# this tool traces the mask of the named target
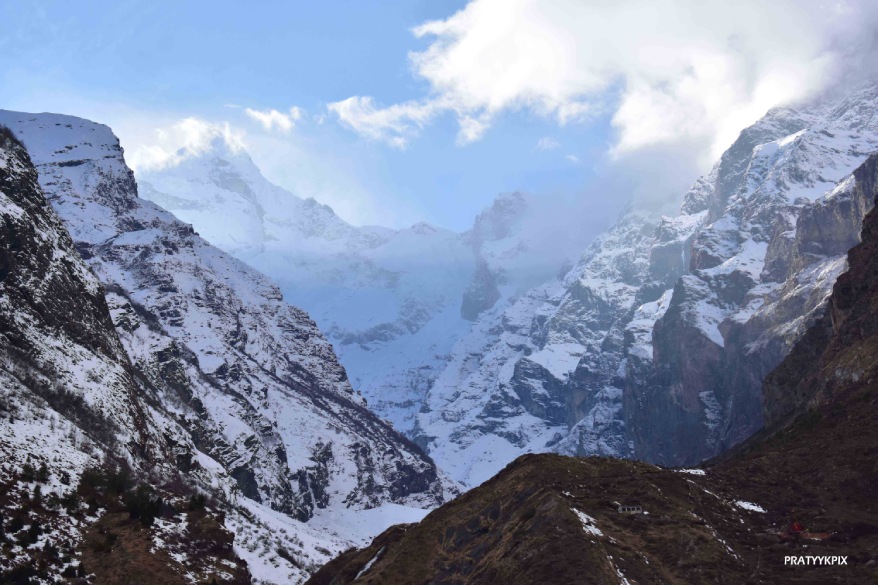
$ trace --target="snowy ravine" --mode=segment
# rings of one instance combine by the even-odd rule
[[[253,576],[295,581],[342,549],[372,536],[392,522],[415,517],[446,499],[445,485],[432,461],[415,446],[370,412],[351,386],[331,347],[306,313],[285,303],[279,290],[266,277],[204,241],[187,225],[156,205],[138,198],[133,175],[126,165],[117,139],[107,127],[69,116],[2,112],[0,123],[9,126],[24,143],[38,171],[42,189],[71,234],[78,250],[106,289],[106,300],[121,342],[135,369],[154,389],[158,410],[168,417],[167,426],[183,431],[180,442],[196,446],[191,452],[181,448],[175,462],[179,468],[213,476],[216,488],[225,487],[240,504],[226,524],[242,535],[240,555],[250,562]],[[295,564],[274,554],[280,545],[297,559]]]
[[[525,294],[511,296],[480,316],[469,334],[456,344],[449,364],[428,394],[427,408],[418,417],[417,440],[426,446],[442,468],[466,485],[475,486],[488,479],[521,453],[554,450],[574,454],[631,455],[622,424],[620,368],[624,368],[623,341],[625,318],[636,304],[640,285],[646,277],[648,253],[655,225],[647,215],[629,208],[610,231],[597,239],[564,279],[533,288]]]
[[[355,227],[340,219],[330,208],[311,199],[304,200],[266,180],[242,147],[218,135],[205,150],[180,150],[163,168],[139,170],[137,177],[141,195],[161,205],[192,225],[205,239],[270,276],[278,283],[287,301],[306,310],[332,342],[355,387],[363,392],[371,409],[392,422],[397,429],[411,436],[417,414],[424,406],[425,394],[445,367],[455,342],[469,332],[473,320],[502,297],[516,294],[555,276],[564,264],[571,265],[587,236],[572,221],[566,233],[558,227],[554,238],[547,240],[542,233],[550,213],[541,198],[515,193],[501,196],[476,219],[472,229],[462,234],[422,223],[398,230],[372,226]]]

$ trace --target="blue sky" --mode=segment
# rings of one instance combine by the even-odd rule
[[[551,197],[559,194],[580,199],[593,216],[611,218],[632,195],[658,191],[662,197],[684,189],[742,129],[771,107],[820,90],[835,65],[827,49],[850,35],[852,22],[865,23],[863,2],[828,15],[820,3],[773,3],[777,10],[756,2],[735,12],[722,4],[634,0],[625,4],[560,0],[397,1],[245,2],[116,2],[8,2],[0,5],[0,108],[75,114],[109,124],[121,138],[131,161],[148,160],[141,155],[175,147],[173,129],[184,119],[195,118],[207,124],[227,124],[243,139],[255,161],[271,179],[298,194],[329,203],[348,221],[400,226],[423,220],[461,231],[498,193],[520,189]],[[289,116],[291,127],[264,126],[246,110]],[[631,25],[631,10],[640,15],[644,30]]]

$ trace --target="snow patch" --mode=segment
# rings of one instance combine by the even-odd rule
[[[572,507],[570,511],[573,511],[579,519],[585,532],[595,536],[603,536],[602,531],[597,527],[595,519],[580,511]]]

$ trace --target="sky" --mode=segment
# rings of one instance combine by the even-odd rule
[[[326,203],[350,223],[402,227],[420,221],[464,231],[498,193],[523,190],[543,196],[576,199],[579,212],[608,221],[634,196],[672,202],[731,144],[738,132],[772,108],[809,97],[870,66],[877,20],[878,2],[791,0],[729,2],[650,0],[616,2],[577,0],[400,0],[152,2],[2,2],[0,10],[0,108],[28,111],[49,111],[77,115],[108,124],[116,131],[135,170],[168,163],[171,152],[218,132],[241,142],[267,177],[296,194]]]

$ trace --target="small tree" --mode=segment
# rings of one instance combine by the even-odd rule
[[[161,510],[163,502],[160,497],[153,497],[152,490],[147,486],[142,484],[135,489],[126,494],[124,500],[125,508],[129,513],[131,519],[137,518],[143,526],[147,527],[151,526]]]

